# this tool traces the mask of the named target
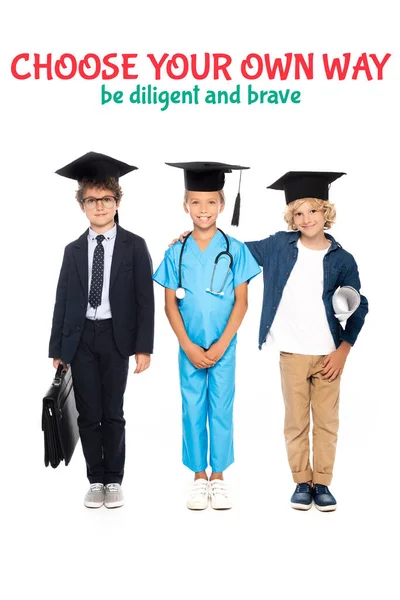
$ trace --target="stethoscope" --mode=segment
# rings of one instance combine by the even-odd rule
[[[226,250],[222,251],[216,256],[213,269],[210,286],[206,291],[215,295],[224,295],[224,288],[233,264],[233,257],[230,251],[230,246],[228,238],[224,232],[221,229],[217,228],[224,237],[226,245]],[[216,269],[220,258],[225,255],[229,258],[229,266],[223,282],[219,290],[215,291],[213,290],[214,278]],[[178,287],[176,290],[176,296],[179,300],[185,298],[186,292],[182,285],[182,258],[186,243],[192,232],[190,232],[184,240],[182,246],[180,253],[179,262],[178,279],[179,277]]]

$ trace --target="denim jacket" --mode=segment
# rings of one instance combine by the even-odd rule
[[[262,313],[259,334],[259,348],[261,348],[267,337],[275,317],[284,289],[298,256],[297,242],[300,236],[300,232],[286,232],[282,231],[260,241],[246,242],[246,244],[258,263],[263,268],[264,288]],[[356,262],[352,255],[346,251],[342,247],[332,236],[325,234],[328,239],[332,242],[323,260],[324,282],[322,299],[324,304],[328,322],[336,347],[340,345],[341,341],[347,341],[353,346],[365,321],[365,317],[368,312],[368,301],[362,294],[360,305],[347,321],[344,330],[334,315],[332,303],[332,296],[339,286],[350,286],[359,291],[361,286]]]

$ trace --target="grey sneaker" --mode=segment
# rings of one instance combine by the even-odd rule
[[[85,496],[84,505],[89,508],[100,508],[104,504],[105,494],[104,487],[102,483],[92,483],[88,491]]]
[[[105,484],[105,500],[104,504],[106,508],[115,508],[120,507],[124,505],[124,496],[120,484],[115,483]]]

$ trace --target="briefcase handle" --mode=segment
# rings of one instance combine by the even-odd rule
[[[61,385],[63,377],[64,369],[64,364],[60,362],[57,368],[55,376],[53,380],[53,385],[57,387],[58,387]]]

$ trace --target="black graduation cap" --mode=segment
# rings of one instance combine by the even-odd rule
[[[347,173],[337,172],[296,171],[290,171],[268,187],[268,189],[283,190],[285,191],[286,204],[298,199],[307,198],[317,198],[323,200],[328,200],[328,191],[331,183]]]
[[[56,171],[56,174],[79,181],[86,179],[97,181],[103,181],[111,177],[118,181],[120,177],[138,168],[136,167],[115,159],[107,155],[90,151],[67,165]],[[118,210],[115,216],[115,221],[118,222]]]
[[[79,181],[85,179],[103,181],[109,177],[113,177],[118,181],[120,177],[138,168],[135,166],[129,165],[104,154],[93,152],[89,152],[55,172],[62,176]]]
[[[225,173],[230,173],[234,170],[250,169],[247,167],[216,162],[182,162],[180,163],[165,163],[169,166],[180,168],[184,170],[185,189],[191,191],[219,191],[223,189],[225,181]],[[236,226],[239,224],[240,210],[240,188],[241,174],[240,172],[239,189],[236,197],[233,215],[231,224]]]

